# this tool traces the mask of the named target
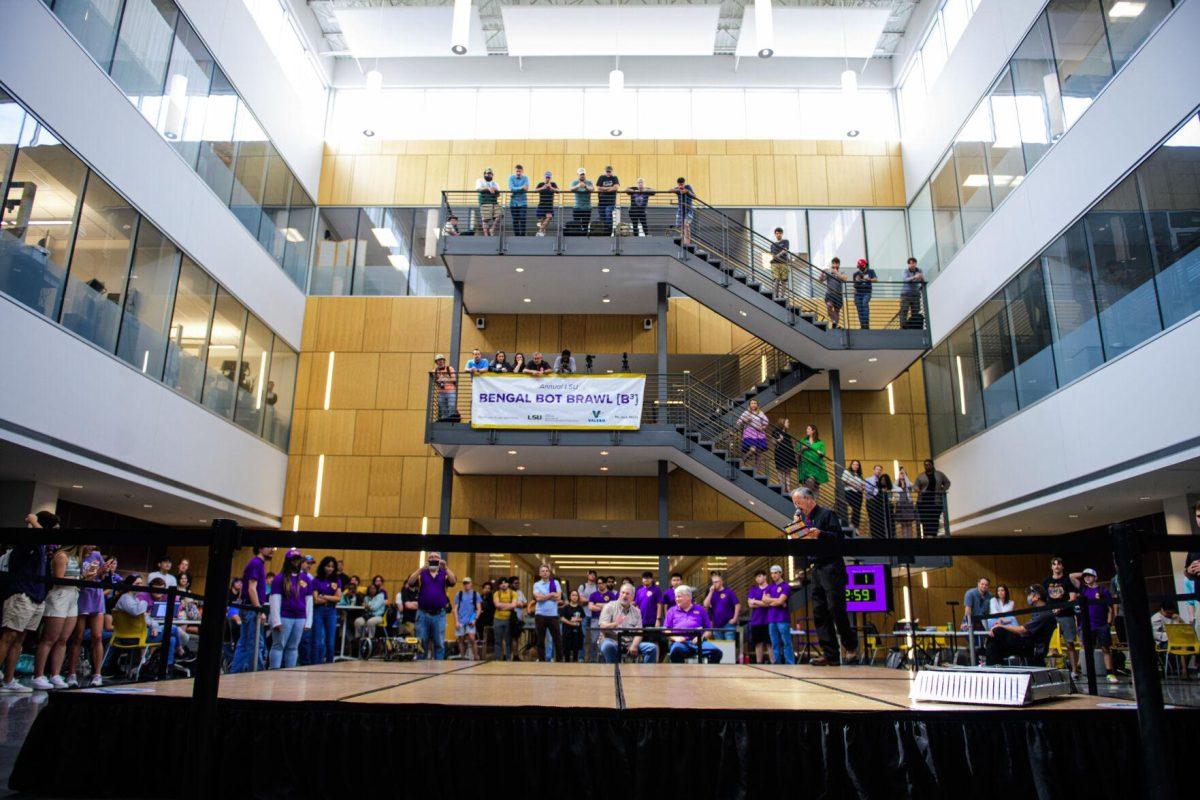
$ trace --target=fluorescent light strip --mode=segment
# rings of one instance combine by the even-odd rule
[[[888,409],[890,415],[895,415],[895,409],[894,392],[892,383],[890,383],[886,386],[888,401]]]
[[[966,416],[967,412],[966,408],[965,389],[961,356],[955,355],[958,376],[958,384],[960,403],[961,416]]]
[[[929,589],[928,578],[928,571],[922,571],[921,576],[922,589]]]
[[[334,372],[335,355],[334,351],[330,351],[328,359],[326,384],[324,398],[324,410],[330,410],[331,394]]]
[[[315,489],[313,517],[316,518],[320,516],[320,512],[325,456],[324,454],[319,454]]]
[[[299,532],[300,518],[297,513],[293,518],[293,523],[292,528],[293,532]]]
[[[261,410],[262,406],[263,393],[265,382],[265,375],[267,367],[267,353],[265,349],[261,354],[260,363],[260,372],[259,372],[255,406],[256,410]]]
[[[148,369],[149,350],[144,351],[143,361],[141,369],[142,373],[146,373]]]
[[[399,242],[393,231],[389,228],[381,227],[373,227],[371,230],[379,244],[386,248],[395,248],[399,247]]]
[[[900,466],[898,460],[894,458],[893,463],[893,476],[899,476]]]

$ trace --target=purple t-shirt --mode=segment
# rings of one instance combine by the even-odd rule
[[[78,614],[83,615],[103,613],[105,609],[103,589],[93,588],[82,588],[78,600]],[[95,563],[103,567],[104,558],[98,550],[93,550],[83,562],[81,569],[85,569],[88,564]],[[91,580],[102,580],[102,576],[98,575]]]
[[[602,606],[618,598],[618,593],[610,590],[602,593],[598,591],[592,593],[588,598],[589,603],[596,603]],[[599,620],[599,612],[595,612],[594,619]],[[646,624],[643,619],[643,624]]]
[[[1108,590],[1099,586],[1091,586],[1081,585],[1078,593],[1089,601],[1087,609],[1091,630],[1096,631],[1108,628],[1108,622],[1109,605],[1112,599]]]
[[[651,627],[655,625],[658,619],[658,606],[662,601],[662,588],[655,583],[648,587],[644,585],[637,588],[634,600],[639,609],[644,626]]]
[[[749,621],[750,625],[765,625],[767,621],[768,608],[761,607],[751,607]],[[764,593],[764,588],[756,585],[750,587],[747,594],[748,602],[751,600],[759,600],[763,599]]]
[[[337,594],[339,590],[339,585],[336,578],[329,580],[318,578],[314,578],[312,582],[313,589],[313,593],[317,595],[328,596]]]
[[[673,606],[666,612],[663,627],[672,630],[707,628],[711,627],[708,615],[702,606],[694,603],[686,612],[677,606]]]
[[[294,619],[306,619],[306,599],[312,595],[313,585],[310,578],[304,572],[290,576],[290,589],[286,593],[284,589],[285,575],[281,572],[274,577],[271,586],[271,594],[278,594],[281,598],[280,614],[281,618]]]
[[[427,567],[422,569],[418,577],[419,590],[418,597],[418,609],[427,613],[438,613],[444,610],[449,604],[447,589],[448,574],[446,569],[439,569],[436,575]]]
[[[738,602],[737,594],[731,589],[725,587],[719,591],[712,591],[710,605],[713,627],[722,627],[734,621],[734,609]]]
[[[790,615],[786,604],[776,607],[766,608],[766,623],[786,623],[790,621]],[[764,589],[764,598],[790,597],[791,587],[785,580],[770,584]]]
[[[242,602],[248,604],[253,602],[249,592],[251,579],[255,581],[259,603],[265,602],[267,585],[264,560],[256,554],[247,564],[243,572],[243,580],[241,598]]]
[[[668,608],[668,609],[675,606],[674,587],[669,587],[663,590],[663,602]]]

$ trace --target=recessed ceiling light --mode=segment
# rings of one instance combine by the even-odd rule
[[[207,519],[198,519],[199,523],[205,524],[209,522],[208,521]]]
[[[149,509],[153,508],[153,505],[151,504],[143,504],[143,508]]]
[[[77,484],[73,484],[71,488],[76,489],[84,489],[83,485]]]
[[[847,137],[852,138],[856,138],[861,132],[857,129],[851,129],[846,132]]]
[[[614,137],[620,137],[623,132],[620,128],[615,128],[610,131],[610,135]]]
[[[525,297],[527,298],[523,298],[523,302],[526,303],[530,303],[532,302],[531,298]]]
[[[850,384],[855,384],[858,382],[857,379],[852,378],[848,380],[849,385]]]
[[[609,467],[605,466],[601,466],[600,469],[600,471],[608,471],[609,469]]]
[[[1138,500],[1145,501],[1149,501],[1153,498],[1149,496],[1142,496],[1138,498],[1140,499]]]
[[[518,471],[523,471],[527,468],[526,467],[522,465],[518,465],[517,468]]]
[[[1023,528],[1017,528],[1013,529],[1014,534],[1015,533],[1023,533]]]
[[[874,363],[878,361],[878,357],[871,357],[867,359],[869,363]]]
[[[605,267],[601,269],[602,274],[603,273],[608,273],[612,270],[608,267]]]
[[[1077,514],[1069,514],[1068,517],[1074,519],[1076,519],[1080,516]]]
[[[680,524],[675,527],[678,529],[683,529],[684,527],[684,525]]]
[[[511,449],[506,452],[510,455],[516,455],[517,453],[517,451],[515,450],[511,450]]]
[[[514,271],[518,273],[522,273],[525,271],[523,267],[516,267]]]
[[[609,451],[605,450],[601,450],[603,451],[600,451],[600,455],[605,456],[609,455]]]
[[[602,298],[602,302],[606,304],[611,302],[611,298],[609,296],[605,296]]]
[[[527,527],[525,528],[531,527],[531,523],[523,523],[523,527]]]
[[[375,130],[368,128],[361,131],[364,137],[370,138],[375,136]]]
[[[750,500],[749,503],[749,505],[754,506],[755,504],[756,503],[752,500]]]
[[[739,310],[739,314],[743,317],[747,317],[747,313],[743,310]]]

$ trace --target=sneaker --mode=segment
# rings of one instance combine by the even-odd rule
[[[50,678],[50,683],[54,689],[62,690],[70,688],[69,684],[59,675],[55,675]]]
[[[80,684],[79,684],[77,676],[74,674],[70,674],[66,679],[66,683],[68,688],[78,688]]]
[[[39,691],[49,691],[54,689],[55,687],[48,679],[43,676],[33,678],[30,685],[31,685],[32,689]]]
[[[1117,675],[1110,673],[1107,676],[1107,681],[1111,684],[1119,683],[1119,679]]]
[[[94,674],[91,679],[89,685],[92,687],[99,687],[103,686],[103,680],[101,674]]]
[[[536,233],[536,237],[545,237],[545,232],[543,231],[539,231]]]
[[[0,693],[9,694],[31,694],[34,690],[15,679],[6,683],[0,683]]]

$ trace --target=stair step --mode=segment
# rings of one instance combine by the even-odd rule
[[[753,281],[747,283],[748,288],[761,292],[763,287],[760,283]]]
[[[700,433],[692,432],[686,433],[686,438],[694,442],[699,442],[701,435]]]
[[[702,439],[696,442],[699,446],[708,450],[712,451],[715,444],[716,443],[710,440],[704,440]]]
[[[745,273],[737,272],[733,274],[734,279],[740,282],[747,283],[748,277]]]
[[[694,250],[694,254],[699,258],[705,261],[709,260],[710,255],[708,252],[699,250]]]
[[[774,302],[783,308],[787,308],[787,303],[786,299],[782,298],[774,298]]]
[[[818,321],[814,323],[819,329],[823,331],[828,330],[828,323],[824,321]]]
[[[713,449],[711,452],[715,455],[724,459],[728,455],[729,451],[722,449]]]

